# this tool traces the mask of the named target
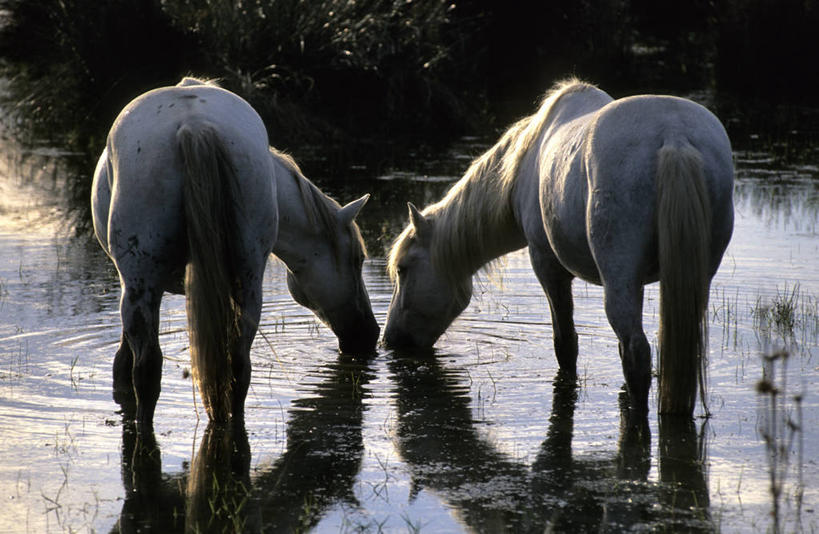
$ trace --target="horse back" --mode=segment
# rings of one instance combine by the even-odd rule
[[[115,121],[109,134],[108,151],[118,173],[128,173],[139,174],[143,185],[150,175],[163,176],[178,170],[171,168],[178,159],[176,147],[176,133],[182,125],[207,123],[214,128],[230,150],[235,165],[242,165],[242,158],[256,158],[255,154],[266,154],[268,149],[267,132],[261,119],[248,103],[233,93],[212,85],[199,84],[158,88],[136,98],[125,107]],[[131,175],[125,175],[122,179],[129,179]]]
[[[733,178],[732,155],[729,139],[720,121],[706,108],[690,100],[670,96],[642,95],[617,100],[602,108],[594,115],[589,128],[587,149],[585,155],[588,170],[594,170],[588,174],[590,186],[595,187],[612,187],[621,188],[631,183],[640,188],[653,183],[659,149],[665,145],[690,145],[701,154],[707,181],[717,188],[732,188]]]

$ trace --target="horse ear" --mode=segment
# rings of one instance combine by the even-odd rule
[[[370,197],[370,194],[365,194],[364,196],[343,206],[338,212],[338,219],[341,224],[345,226],[350,225],[357,216]]]
[[[408,202],[409,214],[410,222],[414,228],[419,239],[423,240],[428,238],[431,233],[431,226],[429,222],[413,203]]]

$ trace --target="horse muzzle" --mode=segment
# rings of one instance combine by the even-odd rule
[[[328,321],[333,331],[337,336],[340,352],[353,355],[369,355],[375,353],[380,333],[380,329],[374,316],[371,311],[355,318],[339,317],[333,321]]]
[[[406,329],[396,326],[392,323],[388,323],[385,329],[384,342],[385,347],[392,349],[428,349],[432,347],[437,338],[431,338],[413,333]]]

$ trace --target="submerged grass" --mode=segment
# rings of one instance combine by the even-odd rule
[[[796,283],[789,289],[787,284],[771,298],[757,297],[756,301],[751,310],[754,328],[762,334],[762,339],[768,342],[772,341],[772,334],[776,336],[779,342],[789,346],[805,346],[815,342],[819,333],[819,298],[802,291],[800,284]]]
[[[788,291],[787,285],[781,293],[778,289],[774,298],[770,301],[765,301],[762,297],[758,297],[756,305],[753,311],[754,318],[758,327],[764,329],[773,329],[783,336],[791,336],[797,323],[796,314],[799,298],[799,284],[797,283]]]

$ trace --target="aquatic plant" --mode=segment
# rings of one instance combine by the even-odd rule
[[[791,487],[795,506],[796,522],[799,524],[804,491],[803,472],[803,451],[802,404],[803,396],[802,392],[788,396],[787,387],[787,366],[790,354],[784,351],[763,356],[763,378],[757,383],[756,390],[761,401],[758,431],[764,443],[768,459],[769,489],[772,501],[772,529],[776,534],[782,531],[783,516],[782,511],[782,501],[785,494],[787,479],[792,466],[791,457],[796,453],[796,481]]]
[[[800,285],[796,282],[789,292],[787,286],[781,292],[778,289],[776,294],[770,301],[759,296],[752,310],[755,326],[764,331],[773,330],[784,338],[793,337],[794,329],[798,323],[797,313],[801,296],[800,291]]]

